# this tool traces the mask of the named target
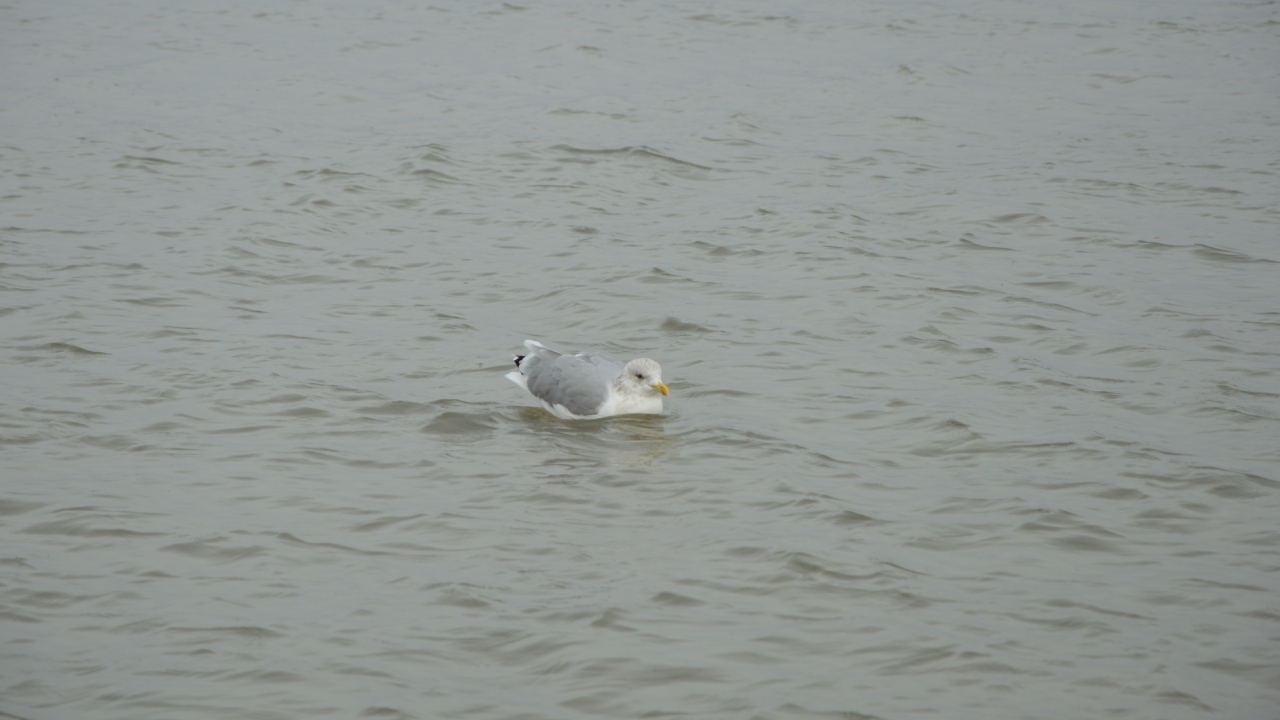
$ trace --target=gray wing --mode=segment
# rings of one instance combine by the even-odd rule
[[[587,353],[572,356],[564,355],[540,348],[522,361],[521,370],[525,375],[528,389],[534,396],[553,405],[561,405],[575,415],[588,416],[596,414],[608,396],[608,384],[621,373],[626,365],[608,355]]]

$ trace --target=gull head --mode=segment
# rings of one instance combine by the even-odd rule
[[[662,381],[660,365],[655,361],[647,358],[633,359],[625,366],[621,379],[623,387],[636,394],[659,393],[664,396],[668,395],[668,388]]]

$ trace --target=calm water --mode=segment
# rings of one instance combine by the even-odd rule
[[[473,719],[684,718],[1280,719],[1280,4],[1247,2],[914,2],[174,3],[16,1],[0,7],[0,572],[0,719],[457,718]],[[557,348],[657,358],[672,389],[665,416],[564,423],[502,377],[527,336]]]

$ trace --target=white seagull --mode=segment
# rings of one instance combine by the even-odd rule
[[[662,382],[660,365],[655,361],[647,358],[634,359],[626,364],[605,354],[583,352],[575,355],[566,355],[547,348],[537,341],[527,339],[524,344],[529,354],[514,357],[518,369],[504,376],[536,397],[549,412],[563,419],[593,419],[626,414],[659,414],[662,410],[662,396],[668,395],[668,387]]]

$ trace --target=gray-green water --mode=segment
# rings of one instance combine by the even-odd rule
[[[17,1],[0,7],[0,634],[0,717],[53,718],[688,718],[1275,719],[1280,702],[1280,37],[1280,7],[1273,3],[826,2],[224,3]],[[558,421],[502,376],[526,336],[555,347],[657,358],[672,391],[664,417]]]

